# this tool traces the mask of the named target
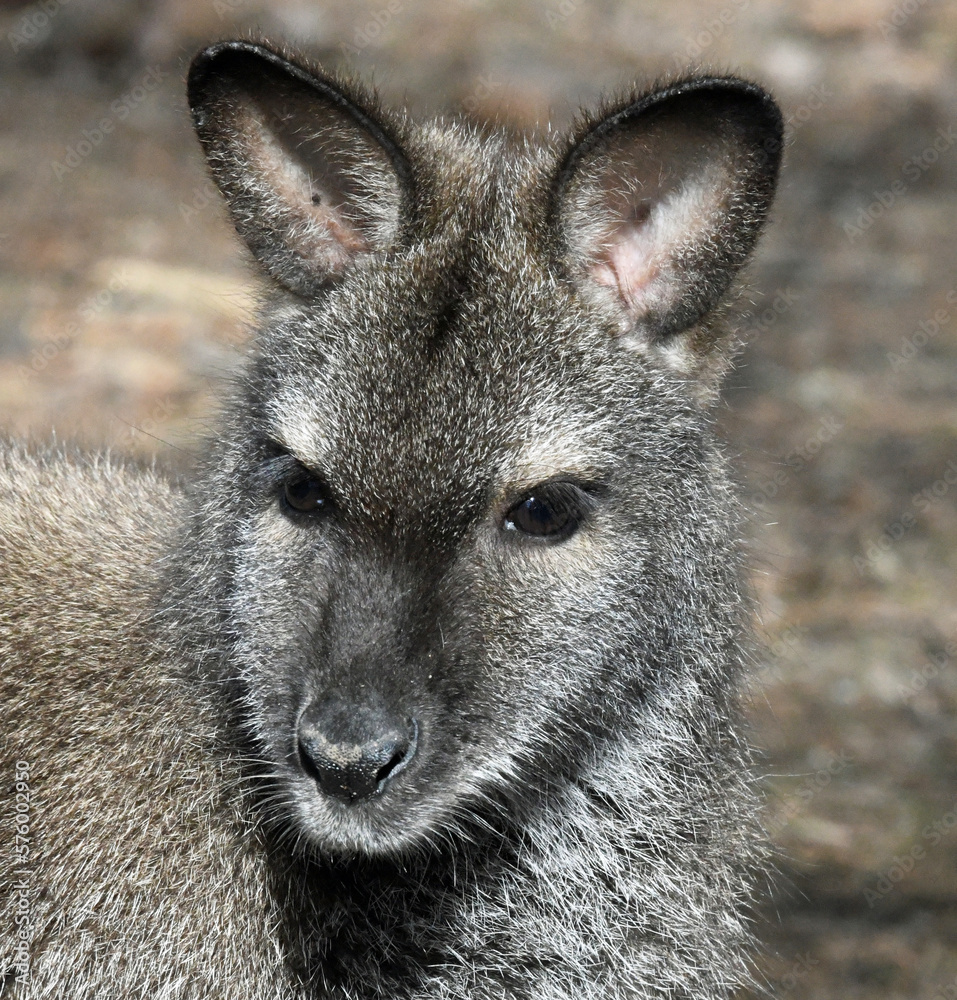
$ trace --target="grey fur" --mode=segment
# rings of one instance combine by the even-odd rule
[[[772,199],[780,151],[781,115],[763,91],[733,79],[691,78],[627,97],[582,121],[571,136],[536,145],[458,122],[418,125],[379,108],[370,95],[263,46],[226,42],[199,55],[190,76],[190,99],[199,136],[239,229],[271,282],[252,358],[225,407],[220,430],[182,500],[155,474],[63,455],[38,458],[11,446],[0,469],[0,654],[5,712],[14,714],[3,761],[31,760],[37,829],[32,989],[11,996],[308,998],[718,1000],[749,979],[746,911],[757,852],[746,748],[739,734],[734,696],[748,636],[740,588],[736,505],[707,406],[736,346],[724,315],[729,285],[751,250]],[[377,794],[326,793],[308,747],[336,747],[334,769],[395,719],[415,733],[400,768],[388,763]],[[567,513],[571,529],[548,540],[517,529],[528,496],[545,497],[550,529]],[[14,915],[7,907],[0,938],[8,964]],[[319,498],[313,513],[290,506],[302,491]],[[79,501],[50,509],[47,494]],[[303,719],[319,718],[315,745]]]

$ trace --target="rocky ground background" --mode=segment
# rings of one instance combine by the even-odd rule
[[[791,136],[775,221],[753,269],[756,290],[742,322],[750,341],[721,404],[720,419],[737,454],[753,516],[754,577],[768,652],[753,688],[752,713],[782,877],[760,920],[769,951],[762,968],[774,995],[825,1000],[952,1000],[957,992],[957,338],[957,4],[927,0],[729,0],[719,3],[600,0],[373,0],[366,2],[287,0],[46,0],[28,5],[0,0],[0,426],[18,433],[69,438],[183,464],[209,419],[209,388],[241,356],[253,292],[239,249],[200,162],[182,96],[189,54],[201,43],[252,31],[292,41],[324,60],[373,75],[384,95],[424,112],[453,105],[523,126],[567,121],[575,105],[637,76],[666,75],[691,64],[739,68],[773,87],[790,118]],[[69,503],[69,497],[37,497],[40,503]]]

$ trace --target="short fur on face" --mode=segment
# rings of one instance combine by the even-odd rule
[[[641,742],[659,703],[692,685],[712,704],[716,728],[733,682],[740,628],[732,507],[705,406],[734,346],[718,321],[722,299],[753,246],[772,199],[781,142],[781,115],[763,90],[734,78],[687,78],[625,99],[582,121],[570,136],[538,147],[456,121],[419,126],[380,109],[370,95],[260,45],[227,42],[200,55],[190,75],[190,99],[199,137],[240,232],[274,285],[250,364],[198,489],[192,548],[205,571],[191,576],[218,674],[229,682],[237,726],[268,782],[268,812],[293,841],[319,853],[392,856],[449,838],[500,811],[539,800],[624,746]],[[357,706],[380,702],[419,725],[419,747],[409,767],[378,797],[349,805],[324,797],[297,757],[296,724],[306,705],[326,695]],[[552,482],[570,482],[590,499],[577,531],[558,543],[507,530],[508,510]],[[282,483],[305,472],[323,484],[328,499],[320,516],[295,516],[281,506]]]

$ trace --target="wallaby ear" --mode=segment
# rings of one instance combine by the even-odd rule
[[[387,247],[397,236],[410,173],[405,157],[378,116],[371,99],[289,61],[263,45],[234,40],[209,47],[195,57],[188,77],[188,98],[196,128],[212,174],[225,197],[237,229],[257,259],[276,280],[299,295],[310,295],[336,278],[356,256]]]
[[[685,371],[695,371],[714,346],[707,331],[681,336],[716,305],[753,248],[773,198],[782,147],[782,117],[773,99],[758,87],[737,78],[696,78],[681,81],[626,103],[586,125],[573,140],[559,168],[554,187],[553,219],[568,269],[575,279],[618,308],[623,335],[637,340],[649,349],[661,349],[668,360]]]

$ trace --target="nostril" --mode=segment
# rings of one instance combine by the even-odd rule
[[[319,783],[323,782],[323,769],[319,764],[320,754],[317,749],[314,741],[300,735],[298,742],[298,751],[300,764],[303,771]]]
[[[377,783],[380,784],[395,771],[405,758],[405,753],[397,750],[386,764],[377,771],[376,776]]]
[[[298,729],[298,748],[302,770],[316,781],[323,793],[347,802],[369,798],[384,791],[388,783],[407,767],[415,754],[418,741],[418,726],[415,720],[392,724],[384,714],[367,706],[353,706],[335,699],[309,705],[301,716]]]
[[[394,777],[408,766],[417,749],[418,739],[418,725],[415,719],[407,721],[405,736],[394,744],[394,750],[389,758],[376,773],[377,786],[381,787],[387,780]],[[383,751],[387,753],[388,747],[383,747]]]

